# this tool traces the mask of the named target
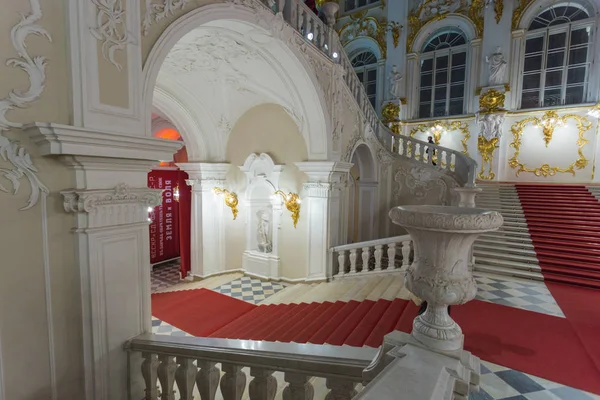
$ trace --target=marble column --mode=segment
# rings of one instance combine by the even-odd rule
[[[308,219],[308,233],[307,281],[322,281],[331,275],[331,266],[329,262],[329,248],[338,244],[340,240],[340,229],[341,219],[346,217],[339,214],[342,204],[339,188],[345,183],[352,164],[343,162],[320,161],[318,162],[301,162],[296,164],[301,171],[307,174],[308,180],[303,186],[303,216]]]
[[[231,165],[226,163],[179,163],[178,166],[189,174],[188,185],[192,186],[191,239],[191,274],[195,277],[204,278],[222,273],[226,270],[225,241],[225,218],[230,218],[230,210],[226,207],[222,196],[218,196],[214,192],[215,187],[226,188],[225,176]]]

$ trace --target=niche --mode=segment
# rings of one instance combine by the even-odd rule
[[[246,208],[246,249],[243,254],[242,265],[247,274],[263,278],[280,278],[280,259],[278,255],[278,232],[281,214],[281,204],[273,195],[278,187],[280,174],[284,166],[275,165],[271,157],[265,153],[257,154],[253,153],[249,155],[240,170],[246,174],[246,188],[244,204]]]

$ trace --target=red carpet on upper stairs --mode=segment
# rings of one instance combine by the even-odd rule
[[[552,185],[519,184],[515,185],[542,273],[546,281],[562,283],[600,289],[600,203],[583,185]]]

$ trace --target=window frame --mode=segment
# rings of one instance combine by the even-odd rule
[[[463,32],[457,32],[463,36],[465,43],[457,46],[447,47],[437,50],[431,51],[424,53],[420,53],[418,69],[418,85],[417,92],[418,96],[417,107],[417,113],[418,119],[423,119],[449,117],[455,116],[464,115],[466,109],[467,91],[467,79],[469,75],[470,65],[470,44]],[[460,113],[456,114],[449,114],[451,97],[450,96],[452,85],[451,77],[452,67],[452,55],[465,53],[465,60],[464,64],[465,72],[465,76],[463,82],[462,108]],[[444,55],[448,55],[448,61],[446,87],[445,112],[443,116],[436,116],[434,112],[435,108],[435,90],[436,86],[435,82],[436,68],[436,64],[435,60],[439,57],[443,57]],[[421,100],[421,96],[422,88],[421,83],[423,62],[428,59],[432,59],[432,67],[431,71],[432,77],[431,85],[430,116],[421,116],[421,107],[424,103]],[[445,32],[440,32],[433,35],[426,43],[424,49],[429,42]]]
[[[349,14],[358,11],[369,8],[374,7],[380,4],[382,0],[366,0],[368,4],[361,6],[357,6],[353,8],[349,9],[348,6],[349,2],[352,1],[355,3],[359,1],[360,0],[345,0],[344,3],[343,11],[343,15]]]
[[[520,61],[519,95],[517,97],[517,109],[524,110],[531,110],[565,106],[573,106],[585,104],[589,101],[590,95],[589,90],[592,80],[594,57],[594,41],[596,26],[596,19],[592,16],[581,20],[549,26],[532,30],[526,30],[522,43],[522,55]],[[572,47],[571,42],[572,31],[589,28],[589,38],[587,44],[586,62],[569,65]],[[583,82],[583,97],[579,103],[566,103],[566,92],[569,87],[577,87],[582,85],[568,83],[569,69],[585,66],[585,74]],[[525,61],[528,55],[526,51],[527,40],[542,37],[543,43],[541,69],[525,72]],[[565,33],[564,57],[562,67],[546,67],[549,54],[549,37],[561,33]],[[544,104],[544,92],[557,89],[558,85],[546,88],[546,75],[548,70],[552,72],[562,71],[560,88],[561,92],[559,104],[548,105]],[[539,100],[537,106],[523,108],[523,93],[534,92],[536,89],[539,94]],[[536,73],[540,74],[539,85],[534,89],[524,89],[525,77]],[[550,8],[549,7],[532,17],[529,26],[540,15]],[[582,45],[576,45],[575,49],[586,48]]]
[[[366,49],[356,53],[351,60],[351,65],[357,57],[365,53],[369,53],[374,57],[375,62],[368,64],[364,64],[353,68],[355,72],[359,78],[367,96],[372,105],[374,109],[377,109],[377,102],[379,78],[378,74],[379,66],[379,61],[376,55],[370,49]],[[375,88],[375,92],[370,96],[367,89],[369,84],[374,84]],[[368,80],[368,73],[371,71],[375,71],[375,80],[372,81]],[[360,75],[358,75],[362,73],[362,79],[360,79]]]

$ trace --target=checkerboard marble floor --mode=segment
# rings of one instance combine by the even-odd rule
[[[514,370],[491,363],[482,361],[481,366],[481,381],[479,393],[471,394],[469,400],[600,400],[600,396],[595,395]],[[156,334],[174,336],[193,336],[160,320],[153,318],[152,325],[152,332]]]
[[[214,291],[242,300],[255,304],[257,304],[262,301],[287,287],[284,284],[276,282],[264,281],[248,277],[242,277],[213,289]]]
[[[565,317],[562,311],[546,286],[543,282],[532,281],[506,278],[506,279],[484,275],[474,274],[478,287],[477,300],[484,301],[527,310],[559,317]]]
[[[154,293],[158,291],[163,290],[176,284],[180,282],[180,260],[175,260],[163,264],[157,265],[152,268],[151,275],[151,292]]]

